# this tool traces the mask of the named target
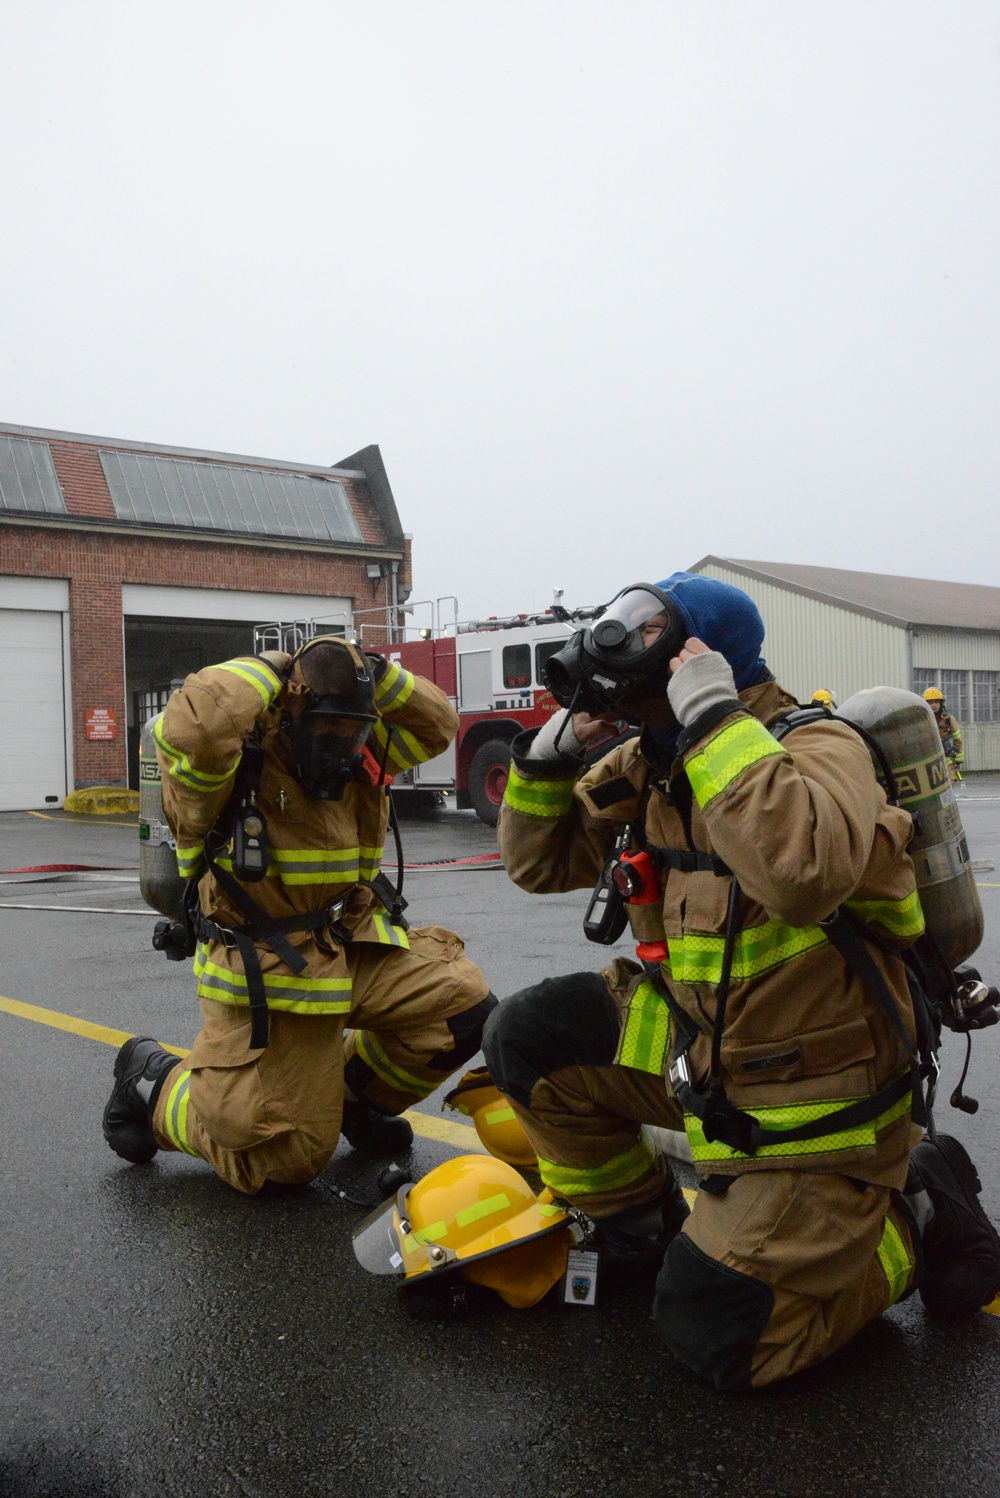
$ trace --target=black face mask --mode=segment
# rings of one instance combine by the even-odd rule
[[[307,796],[316,799],[341,800],[347,784],[360,769],[364,747],[376,716],[344,709],[343,699],[326,697],[312,700],[308,709],[293,721],[288,713],[283,716],[282,725],[291,743],[296,778]]]
[[[374,684],[370,664],[357,646],[346,641],[317,638],[308,642],[293,658],[289,670],[312,649],[335,645],[350,655],[355,675],[353,687],[350,691],[319,696],[306,687],[304,711],[295,719],[288,711],[282,716],[281,727],[290,742],[295,776],[309,798],[339,800],[349,782],[361,768],[363,748],[377,717],[374,705]]]
[[[636,584],[623,589],[591,626],[576,633],[562,650],[550,658],[545,669],[546,683],[560,706],[592,714],[621,713],[633,702],[667,690],[671,660],[682,647],[689,631],[671,596],[650,584]]]

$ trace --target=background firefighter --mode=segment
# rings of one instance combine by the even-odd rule
[[[352,1145],[378,1152],[400,1150],[413,1139],[409,1124],[396,1115],[428,1094],[479,1050],[484,1021],[496,1001],[455,933],[440,927],[407,928],[375,893],[388,823],[388,799],[380,778],[443,752],[456,732],[457,716],[437,686],[331,636],[308,642],[293,658],[276,651],[227,662],[188,677],[154,726],[165,815],[175,836],[180,873],[199,881],[200,929],[194,964],[204,1025],[184,1062],[143,1037],[127,1042],[115,1062],[115,1086],[104,1114],[104,1134],[115,1153],[141,1164],[163,1148],[201,1156],[236,1189],[253,1194],[267,1181],[304,1184],[325,1169],[342,1130]],[[250,808],[267,827],[267,870],[260,882],[234,882],[233,843],[213,854],[217,872],[205,867],[206,843],[239,784],[240,764],[258,738],[259,787]],[[247,963],[233,931],[247,924],[246,895],[281,934],[257,936],[247,956],[257,965],[266,997],[265,1034],[252,1048]]]
[[[595,1218],[604,1257],[635,1270],[660,1263],[654,1318],[671,1351],[698,1374],[724,1389],[769,1384],[822,1360],[880,1312],[918,1286],[928,1307],[953,1316],[974,1312],[1000,1288],[1000,1242],[976,1200],[979,1183],[971,1161],[955,1140],[923,1141],[911,1115],[908,1047],[914,1040],[913,1012],[900,952],[922,932],[923,919],[909,857],[910,818],[886,803],[861,738],[829,715],[796,728],[780,745],[766,728],[794,706],[760,658],[763,623],[747,595],[714,579],[678,574],[658,585],[624,590],[550,678],[557,695],[590,693],[590,712],[615,706],[643,725],[642,737],[619,747],[584,775],[578,750],[594,729],[587,713],[517,739],[499,832],[505,866],[521,888],[544,892],[586,887],[599,877],[625,826],[634,891],[626,908],[643,965],[619,959],[603,971],[545,979],[500,1004],[487,1026],[483,1044],[491,1072],[524,1125],[549,1188]],[[900,1030],[831,943],[829,919],[844,905],[878,935],[868,949]],[[640,1133],[643,1123],[686,1129],[702,1187],[689,1217],[666,1166]],[[752,1149],[725,1141],[709,1114],[737,1109],[768,1140]],[[721,979],[728,965],[731,978],[724,1021],[716,1027]],[[865,1121],[839,1125],[837,1114],[858,1104]],[[798,1129],[800,1139],[784,1142],[774,1134]]]
[[[956,718],[948,712],[943,694],[939,688],[931,687],[924,691],[923,696],[934,714],[948,766],[951,783],[956,784],[962,779],[960,766],[964,763],[964,753],[961,726]]]

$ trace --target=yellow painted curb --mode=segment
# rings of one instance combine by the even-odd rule
[[[119,814],[127,812],[137,812],[139,808],[139,793],[123,787],[109,786],[97,786],[74,791],[65,797],[64,808],[70,812],[92,815],[111,814]]]

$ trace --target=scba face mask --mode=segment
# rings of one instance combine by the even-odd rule
[[[377,717],[374,707],[374,683],[370,665],[362,653],[350,642],[327,637],[310,641],[293,657],[289,671],[312,649],[320,645],[333,646],[348,653],[354,669],[353,679],[347,691],[320,693],[306,679],[301,683],[289,682],[293,694],[305,698],[305,708],[296,718],[286,711],[282,719],[282,727],[290,742],[296,778],[307,796],[314,799],[338,800],[360,767],[362,752]]]
[[[640,698],[665,689],[670,675],[670,659],[678,654],[689,632],[677,606],[669,595],[651,584],[633,584],[622,590],[591,626],[577,632],[562,650],[550,658],[546,668],[546,682],[560,706],[594,714],[618,712]]]

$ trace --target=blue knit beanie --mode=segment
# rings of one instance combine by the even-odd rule
[[[660,590],[669,594],[679,609],[690,636],[699,638],[712,649],[723,655],[732,668],[737,691],[742,691],[755,684],[766,670],[766,662],[759,653],[764,637],[763,620],[753,600],[742,590],[715,578],[678,571],[656,585]]]

